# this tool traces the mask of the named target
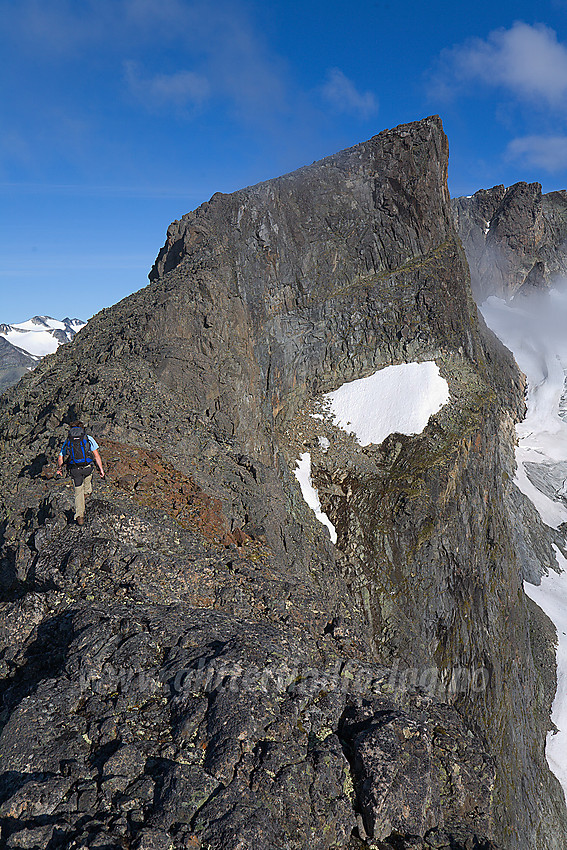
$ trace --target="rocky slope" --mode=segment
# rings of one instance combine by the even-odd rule
[[[528,184],[521,182],[507,188],[500,184],[488,190],[479,190],[471,198],[462,197],[452,200],[457,229],[463,242],[470,268],[473,294],[479,303],[494,294],[504,297],[549,288],[557,277],[567,278],[567,191],[563,190],[544,194],[539,183]]]
[[[560,850],[567,842],[564,796],[543,758],[554,684],[552,625],[523,594],[519,548],[528,559],[533,548],[511,521],[512,494],[529,511],[513,488],[513,424],[523,413],[523,383],[512,359],[479,319],[471,297],[466,260],[454,227],[446,183],[448,145],[438,118],[393,129],[292,174],[228,195],[219,195],[171,226],[147,287],[92,319],[81,333],[0,399],[3,605],[0,821],[6,847],[259,848],[542,848]],[[452,400],[414,437],[395,435],[365,449],[326,419],[313,419],[322,393],[395,362],[434,359],[449,384]],[[100,442],[110,476],[97,486],[82,529],[70,524],[72,491],[53,477],[53,462],[68,423],[79,414]],[[300,452],[311,451],[314,483],[339,536],[335,547],[303,501],[293,471]]]

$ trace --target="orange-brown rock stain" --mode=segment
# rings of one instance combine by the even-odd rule
[[[251,539],[240,528],[230,529],[222,508],[221,501],[203,491],[191,476],[183,474],[156,451],[105,439],[101,445],[109,483],[132,494],[135,500],[140,504],[160,510],[175,519],[183,528],[200,531],[206,539],[215,544],[243,546]]]

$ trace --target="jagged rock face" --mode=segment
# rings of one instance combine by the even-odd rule
[[[216,195],[209,203],[170,226],[166,243],[150,276],[155,279],[170,270],[162,284],[163,302],[151,321],[158,337],[177,327],[180,340],[192,339],[193,352],[180,369],[178,350],[170,359],[159,345],[152,363],[166,383],[191,394],[192,403],[201,409],[206,398],[210,417],[222,427],[253,443],[248,450],[259,450],[263,426],[293,412],[309,394],[391,362],[436,353],[441,347],[464,348],[472,359],[483,358],[469,330],[469,313],[462,275],[451,272],[464,266],[448,215],[445,142],[432,122],[406,132],[385,133],[368,143],[293,174],[229,196]],[[199,287],[183,293],[183,280],[198,280]],[[215,351],[223,360],[221,373],[209,353]],[[168,294],[175,287],[175,300]],[[196,362],[195,349],[202,355]]]
[[[549,288],[557,277],[567,277],[567,192],[562,190],[543,195],[540,183],[529,184],[520,182],[506,189],[503,185],[479,191],[469,198],[461,197],[453,200],[453,209],[457,228],[465,249],[470,268],[473,294],[479,303],[494,294],[505,297]]]
[[[524,598],[506,503],[513,470],[513,422],[523,413],[522,382],[513,361],[479,320],[469,291],[467,263],[454,227],[446,185],[447,143],[438,118],[397,128],[293,174],[227,196],[219,195],[172,226],[148,287],[101,314],[0,402],[2,545],[4,679],[0,821],[7,847],[128,845],[137,848],[393,848],[562,848],[566,839],[563,798],[544,761],[543,746],[553,692],[553,648],[547,624]],[[417,437],[390,436],[381,446],[360,447],[338,428],[309,416],[320,393],[391,363],[435,358],[451,389],[451,400]],[[70,421],[80,414],[101,444],[109,481],[98,486],[82,529],[68,523],[73,493],[49,469]],[[292,467],[306,445],[312,454],[314,480],[339,535],[336,548],[301,498]],[[318,427],[325,428],[331,445],[326,454],[317,449]],[[474,669],[487,673],[481,685],[468,674]],[[446,683],[460,666],[467,675]]]

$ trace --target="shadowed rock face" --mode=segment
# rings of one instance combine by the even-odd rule
[[[26,352],[13,345],[4,338],[0,336],[0,393],[17,382],[25,373],[36,366],[38,360]]]
[[[550,624],[523,595],[508,507],[513,471],[513,424],[523,411],[522,382],[511,357],[479,321],[469,290],[468,268],[454,225],[446,186],[447,143],[438,118],[400,127],[292,174],[211,201],[171,226],[147,287],[104,312],[0,401],[2,532],[3,729],[0,738],[0,823],[7,846],[176,848],[427,848],[563,848],[566,840],[563,797],[544,760],[543,748],[555,683]],[[451,400],[417,437],[390,436],[382,445],[363,448],[329,422],[311,417],[321,393],[392,363],[435,358],[451,389]],[[69,523],[73,492],[53,476],[53,462],[70,421],[79,414],[99,441],[110,475],[97,486],[82,529]],[[339,536],[336,547],[303,501],[293,471],[297,457],[310,450],[314,483]],[[324,434],[331,444],[324,453],[317,439]]]
[[[567,277],[567,192],[563,190],[542,195],[541,184],[520,182],[506,189],[502,184],[491,189],[478,191],[471,198],[461,197],[452,201],[457,229],[462,240],[470,267],[472,291],[479,304],[493,294],[505,297],[549,288],[557,277]]]

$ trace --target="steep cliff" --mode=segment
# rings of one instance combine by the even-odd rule
[[[510,355],[480,321],[470,294],[467,262],[454,227],[446,180],[448,146],[439,119],[431,118],[381,133],[369,141],[289,175],[211,201],[172,225],[147,287],[103,313],[0,400],[2,535],[3,730],[1,734],[0,821],[7,846],[175,848],[518,848],[563,848],[567,841],[564,800],[543,756],[554,684],[552,627],[523,594],[515,536],[507,506],[512,490],[514,423],[523,413],[523,382]],[[322,394],[393,363],[434,360],[450,387],[451,399],[417,436],[390,435],[382,444],[363,447],[321,413]],[[110,480],[99,483],[82,529],[68,522],[73,494],[53,478],[52,463],[70,421],[79,414],[100,441]],[[293,473],[297,459],[307,448],[322,506],[338,531],[336,546],[304,502]]]
[[[462,197],[452,200],[457,229],[463,242],[470,268],[473,294],[479,303],[494,294],[505,297],[549,288],[557,277],[567,277],[567,192],[563,190],[542,194],[541,184],[520,182],[508,188],[500,185],[488,190],[480,190],[470,197]]]

